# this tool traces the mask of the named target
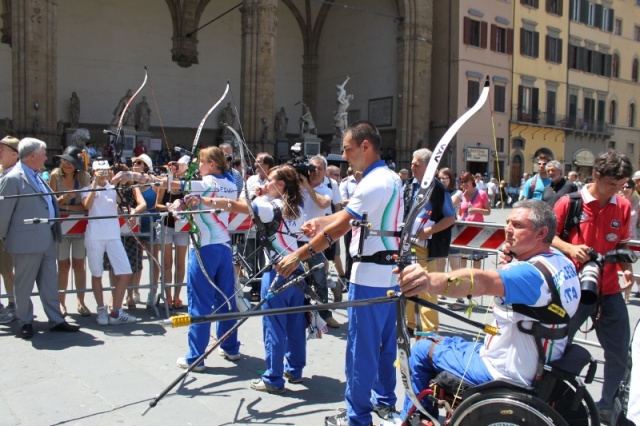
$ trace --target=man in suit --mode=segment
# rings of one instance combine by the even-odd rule
[[[24,220],[36,217],[45,218],[56,218],[59,214],[57,199],[53,196],[30,196],[32,197],[12,198],[0,201],[0,238],[5,242],[5,250],[13,255],[15,270],[14,288],[16,308],[16,316],[22,326],[17,336],[29,340],[33,335],[33,306],[30,298],[34,282],[37,284],[44,311],[53,327],[49,330],[59,332],[77,332],[79,327],[66,323],[61,313],[58,298],[58,284],[56,242],[60,242],[61,232],[59,223],[24,224]],[[20,160],[14,167],[0,182],[0,195],[7,196],[51,192],[49,186],[40,178],[38,173],[47,159],[46,143],[34,138],[23,138],[17,147]]]

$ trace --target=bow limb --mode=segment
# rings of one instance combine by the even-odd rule
[[[120,159],[122,155],[122,151],[118,151],[117,148],[121,143],[123,131],[123,121],[126,113],[133,101],[143,88],[146,84],[148,79],[148,73],[146,65],[145,68],[145,75],[142,83],[133,95],[129,99],[126,103],[122,110],[121,114],[118,121],[115,134],[116,138],[114,145],[116,148],[115,154],[116,158],[115,162],[120,164]],[[113,135],[114,134],[105,130],[105,134],[106,133]]]
[[[483,90],[475,105],[459,118],[454,123],[441,138],[434,150],[422,180],[421,185],[413,205],[405,221],[405,225],[400,235],[400,248],[398,258],[398,268],[401,270],[412,261],[409,257],[413,235],[413,224],[420,212],[430,200],[433,191],[435,176],[441,159],[453,137],[468,120],[479,111],[487,100],[489,95],[490,85],[489,77],[487,76]],[[416,408],[430,419],[436,426],[440,423],[428,413],[414,392],[411,382],[411,371],[409,363],[410,351],[410,342],[405,323],[405,305],[406,299],[402,294],[396,304],[398,357],[402,381],[407,395]]]

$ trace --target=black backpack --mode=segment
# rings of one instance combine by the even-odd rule
[[[573,228],[579,225],[580,221],[580,216],[582,212],[582,197],[580,191],[567,194],[569,198],[569,207],[565,221],[563,231],[560,237],[563,241],[568,241],[569,235]],[[578,226],[577,231],[580,236],[580,229]]]

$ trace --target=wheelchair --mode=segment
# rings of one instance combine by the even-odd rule
[[[446,409],[445,425],[458,426],[482,426],[487,425],[512,426],[600,426],[598,410],[585,385],[592,382],[597,368],[596,362],[585,348],[571,343],[566,349],[563,357],[544,366],[544,373],[531,387],[504,380],[497,380],[475,386],[460,380],[460,378],[448,372],[441,372],[431,383],[429,388],[420,393],[419,399]],[[405,424],[412,426],[430,426],[434,424],[414,407],[410,410]],[[589,367],[583,381],[580,374],[587,364]]]

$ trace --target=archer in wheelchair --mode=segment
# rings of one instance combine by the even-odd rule
[[[498,330],[498,335],[486,337],[484,343],[466,341],[459,337],[432,336],[416,342],[409,359],[411,382],[401,416],[405,424],[420,425],[438,424],[438,406],[446,409],[447,424],[462,425],[568,425],[599,424],[598,412],[579,375],[584,366],[591,364],[585,382],[593,379],[596,364],[585,349],[575,345],[567,345],[568,324],[580,301],[580,284],[575,268],[569,259],[549,247],[555,234],[556,220],[553,210],[543,201],[524,200],[515,204],[507,222],[503,260],[508,262],[495,271],[463,269],[446,274],[425,272],[419,265],[410,265],[399,274],[400,289],[408,298],[425,292],[453,297],[488,295],[496,296],[493,312]]]

